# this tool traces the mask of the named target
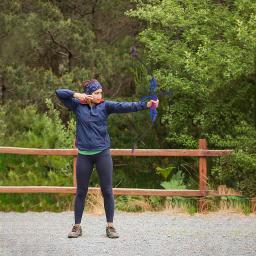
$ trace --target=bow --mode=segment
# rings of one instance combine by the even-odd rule
[[[132,57],[138,60],[146,69],[149,75],[151,75],[150,84],[150,94],[147,96],[145,96],[141,97],[140,101],[145,102],[146,99],[151,100],[157,101],[158,100],[157,93],[157,81],[154,76],[151,70],[143,63],[139,57],[135,47],[132,47],[130,52]],[[156,105],[154,102],[150,108],[150,117],[153,123],[155,122],[157,115]]]
[[[141,97],[140,101],[145,102],[145,100],[152,100],[156,101],[158,100],[157,91],[157,81],[153,74],[152,70],[147,67],[141,60],[139,57],[135,47],[132,47],[130,51],[131,56],[139,61],[146,69],[148,73],[151,77],[150,82],[149,80],[150,87],[149,91],[149,95]],[[150,117],[152,122],[150,128],[152,127],[156,119],[158,113],[156,109],[156,104],[154,103],[153,102],[150,108]],[[136,138],[133,146],[132,151],[135,149],[136,145],[136,141],[138,141],[140,140],[145,136],[146,132],[140,136]]]

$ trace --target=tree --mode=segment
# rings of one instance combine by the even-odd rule
[[[251,195],[256,193],[256,188],[250,185],[256,177],[255,157],[256,147],[255,141],[256,93],[255,81],[256,73],[256,5],[254,1],[240,0],[219,1],[207,0],[186,0],[182,1],[174,0],[136,1],[136,8],[126,13],[131,17],[135,17],[146,23],[146,27],[139,35],[138,39],[145,48],[145,57],[147,61],[154,69],[162,88],[172,88],[173,92],[172,102],[170,106],[166,105],[162,107],[163,111],[162,118],[168,132],[165,139],[171,147],[196,147],[198,138],[206,137],[209,142],[209,147],[218,148],[230,147],[242,151],[250,160],[252,169],[248,177],[237,177],[231,169],[236,168],[236,174],[246,168],[246,163],[238,160],[236,155],[236,163],[231,164],[234,158],[228,161],[229,165],[220,165],[214,179],[215,183],[222,182],[227,182]],[[241,183],[245,181],[252,191],[249,193]],[[222,179],[224,171],[230,174],[228,179]],[[245,140],[248,144],[242,144]]]

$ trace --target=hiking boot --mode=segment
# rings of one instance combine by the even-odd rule
[[[108,226],[107,228],[106,226],[106,233],[107,237],[112,238],[118,238],[119,237],[118,233],[117,233],[115,228],[113,227]]]
[[[73,227],[71,231],[70,233],[69,231],[68,238],[76,238],[82,235],[82,230],[81,226],[79,226],[73,225]]]

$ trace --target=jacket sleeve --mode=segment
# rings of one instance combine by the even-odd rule
[[[120,102],[110,101],[106,101],[105,106],[106,106],[106,110],[108,114],[115,113],[123,113],[136,112],[142,110],[148,109],[147,104],[146,102]]]
[[[74,91],[67,89],[56,89],[55,92],[60,101],[69,109],[75,112],[76,109],[79,104],[79,100],[74,98],[73,97]]]

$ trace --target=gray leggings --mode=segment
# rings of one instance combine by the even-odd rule
[[[76,169],[77,188],[74,208],[75,220],[75,224],[80,224],[82,217],[85,204],[85,200],[87,193],[89,184],[89,180],[93,170],[94,162],[96,165],[96,169],[99,177],[101,190],[104,200],[104,205],[106,216],[107,222],[113,222],[114,212],[114,199],[112,187],[112,183],[113,165],[112,158],[110,153],[110,149],[108,148],[99,153],[92,155],[83,155],[78,153]]]

